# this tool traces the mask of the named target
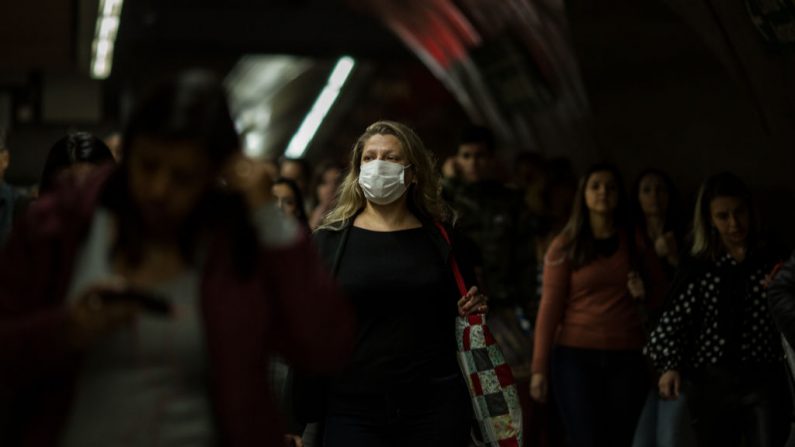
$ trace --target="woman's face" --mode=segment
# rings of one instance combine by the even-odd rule
[[[335,168],[329,168],[322,174],[320,183],[317,187],[317,191],[316,191],[318,199],[321,204],[330,204],[334,199],[336,191],[340,181],[341,173],[339,169]]]
[[[131,145],[128,157],[129,190],[135,205],[139,210],[145,224],[150,232],[169,232],[178,231],[188,217],[199,204],[204,195],[214,182],[217,172],[212,167],[211,161],[202,148],[190,141],[180,141],[174,142],[141,136],[135,138]]]
[[[586,205],[589,211],[594,213],[607,214],[612,213],[616,208],[618,204],[618,187],[614,175],[608,171],[596,171],[588,177],[585,188],[585,199]]]
[[[750,214],[745,200],[737,197],[720,196],[713,199],[710,203],[710,220],[712,225],[719,234],[724,245],[729,246],[735,246],[744,244],[748,234],[750,219]]]
[[[282,183],[273,185],[272,192],[277,201],[277,203],[282,212],[286,215],[294,217],[298,217],[298,208],[295,195],[292,190],[287,184]]]
[[[648,174],[643,177],[639,183],[638,198],[643,214],[647,216],[664,216],[667,210],[669,203],[669,194],[666,183],[660,175],[652,174]]]
[[[376,134],[369,138],[365,143],[361,158],[361,165],[363,166],[367,163],[374,160],[382,160],[400,164],[406,166],[410,164],[399,140],[394,135],[384,135]],[[412,170],[405,170],[405,182],[407,185],[413,181],[413,174]]]

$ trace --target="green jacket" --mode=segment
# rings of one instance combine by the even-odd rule
[[[497,182],[489,181],[472,184],[467,184],[456,181],[447,181],[444,185],[444,197],[456,213],[456,230],[474,242],[481,256],[473,262],[480,273],[485,291],[496,306],[512,304],[520,304],[525,306],[537,300],[536,293],[536,281],[537,275],[534,244],[534,238],[537,226],[535,218],[530,214],[520,191],[508,188]]]

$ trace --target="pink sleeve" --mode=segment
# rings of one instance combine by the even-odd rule
[[[67,340],[67,310],[52,296],[59,270],[64,269],[55,255],[62,247],[28,232],[33,224],[26,221],[16,227],[0,256],[0,382],[16,385],[33,380],[43,374],[50,374],[67,365],[64,361],[69,360],[74,352]]]
[[[569,286],[571,274],[570,264],[562,248],[563,242],[559,236],[552,243],[544,259],[543,284],[541,300],[536,322],[532,368],[533,373],[539,373],[548,375],[549,363],[549,357],[555,338],[558,327],[563,318],[569,293]]]

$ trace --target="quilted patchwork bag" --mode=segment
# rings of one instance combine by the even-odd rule
[[[500,447],[522,447],[522,412],[517,387],[511,369],[507,363],[500,348],[488,327],[484,314],[472,314],[465,317],[457,317],[456,326],[456,335],[459,365],[468,385],[473,405],[474,414],[480,428],[480,439],[475,439],[477,446]],[[451,267],[461,296],[465,296],[468,290],[455,258],[451,255]],[[445,240],[450,243],[449,237],[443,226],[437,224]]]

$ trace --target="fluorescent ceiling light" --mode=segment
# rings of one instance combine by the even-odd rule
[[[340,93],[340,91],[349,77],[355,66],[355,60],[347,55],[338,60],[328,79],[327,83],[318,97],[296,133],[292,138],[285,152],[285,156],[289,158],[297,158],[302,157]]]
[[[120,16],[123,4],[123,0],[101,0],[99,8],[100,13],[104,16]]]
[[[118,30],[119,22],[119,18],[114,16],[107,16],[100,19],[98,28],[97,39],[114,41]]]
[[[117,37],[121,13],[123,5],[123,0],[100,0],[94,39],[92,43],[92,51],[91,74],[94,79],[104,79],[109,76],[112,68],[112,62],[116,37]]]
[[[292,56],[276,55],[249,55],[241,58],[226,78],[225,83],[230,95],[230,103],[233,113],[237,115],[251,108],[259,107],[263,103],[269,103],[284,87],[310,69],[313,65],[311,60]]]

